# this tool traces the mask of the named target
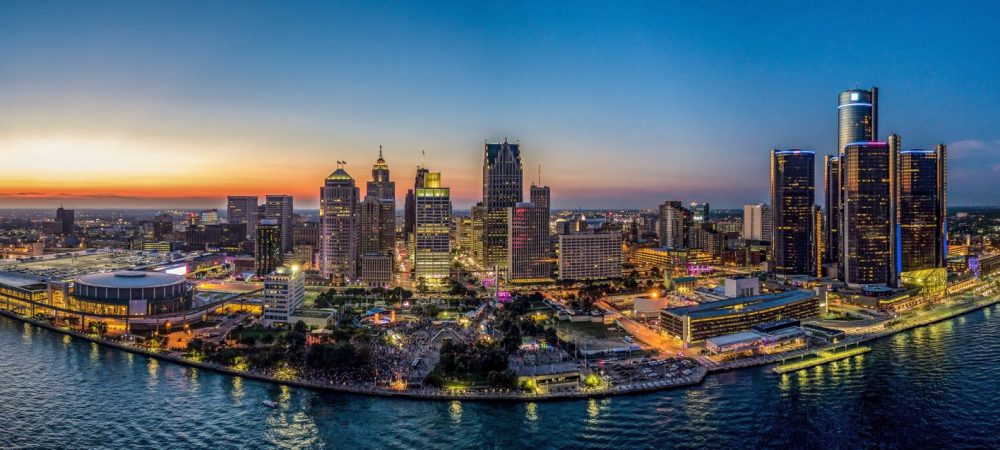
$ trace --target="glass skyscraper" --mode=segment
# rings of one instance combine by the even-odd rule
[[[506,141],[494,144],[486,143],[484,151],[483,180],[483,205],[486,210],[483,237],[484,252],[483,263],[489,267],[498,266],[506,270],[508,263],[508,210],[523,201],[523,170],[519,143],[511,144]]]
[[[912,149],[900,151],[898,155],[899,172],[898,209],[899,270],[905,272],[934,268],[944,267],[946,256],[946,224],[945,171],[946,147],[939,144],[935,150]]]
[[[844,147],[841,162],[843,184],[842,189],[842,264],[841,271],[844,281],[853,285],[881,284],[895,285],[895,273],[893,265],[895,220],[894,197],[895,160],[893,148],[898,140],[893,137],[894,143],[872,141],[849,143]]]
[[[771,244],[773,271],[780,274],[815,274],[814,254],[815,224],[814,220],[815,188],[815,156],[813,151],[793,149],[795,150],[773,150],[771,156],[771,176],[772,236]]]
[[[822,258],[827,262],[836,263],[839,259],[839,248],[840,242],[839,238],[840,222],[841,185],[840,170],[840,156],[826,155],[824,159],[824,189],[826,213],[825,218],[825,254]]]
[[[852,89],[842,92],[839,96],[838,114],[839,122],[838,154],[843,152],[845,146],[851,143],[873,141],[877,139],[878,103],[877,105],[878,89],[874,87],[870,90]]]

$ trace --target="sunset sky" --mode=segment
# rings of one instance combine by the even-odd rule
[[[709,201],[716,208],[768,201],[768,151],[772,148],[808,148],[825,155],[836,147],[837,93],[855,86],[880,88],[881,134],[899,132],[906,148],[950,144],[949,202],[953,205],[999,205],[1000,171],[1000,7],[995,1],[952,6],[938,2],[814,3],[800,10],[800,2],[453,2],[416,6],[416,2],[58,2],[0,1],[0,207],[223,207],[226,194],[293,193],[299,208],[315,208],[322,179],[342,160],[363,189],[381,144],[401,198],[425,149],[425,164],[451,186],[456,208],[466,208],[480,196],[483,140],[521,140],[527,182],[536,180],[538,165],[558,207],[652,207],[666,199]]]

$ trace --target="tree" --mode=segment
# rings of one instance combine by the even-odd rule
[[[309,330],[308,329],[307,325],[302,320],[298,320],[293,326],[293,331],[297,333],[305,333]]]
[[[254,347],[256,343],[256,338],[252,335],[247,335],[241,337],[238,342],[239,343],[247,347]]]
[[[187,347],[187,351],[190,353],[195,352],[199,353],[202,352],[204,345],[204,341],[200,338],[194,338],[188,342]]]

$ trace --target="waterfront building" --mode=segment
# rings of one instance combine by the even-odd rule
[[[505,140],[501,143],[486,143],[484,151],[483,178],[483,205],[486,212],[483,239],[484,251],[483,264],[488,267],[506,268],[508,264],[508,210],[523,201],[523,170],[519,143],[512,144]]]
[[[354,180],[344,169],[344,162],[338,162],[338,168],[326,178],[320,192],[320,271],[322,276],[338,284],[345,284],[357,278],[358,265],[357,261],[358,251],[358,227],[359,191]]]
[[[452,207],[450,196],[450,189],[441,185],[441,173],[426,172],[422,180],[423,185],[417,188],[415,194],[415,207],[416,217],[414,239],[414,273],[418,284],[428,289],[438,289],[445,288],[450,275],[451,258],[450,251],[450,234]]]
[[[687,248],[688,243],[688,227],[691,221],[691,211],[683,207],[681,201],[666,201],[659,206],[659,214],[658,233],[661,246],[677,249]]]
[[[508,280],[515,282],[535,282],[550,279],[549,249],[548,208],[540,206],[530,203],[519,203],[509,210],[508,225],[508,246],[510,254],[508,259],[507,276]]]
[[[671,336],[680,339],[686,344],[700,342],[713,337],[727,335],[751,330],[754,326],[782,319],[804,319],[816,316],[820,313],[820,300],[813,290],[793,290],[779,293],[746,297],[739,297],[681,307],[662,309],[660,316],[660,326],[662,331]]]
[[[305,278],[304,273],[300,268],[279,267],[265,277],[263,291],[263,307],[262,322],[265,327],[272,327],[280,324],[289,325],[292,314],[303,305],[305,294]]]
[[[840,255],[840,242],[841,190],[840,159],[839,155],[825,155],[824,160],[824,189],[826,213],[824,223],[825,261],[831,263],[838,263]]]
[[[762,204],[753,204],[751,205],[744,205],[743,212],[743,226],[742,239],[749,241],[770,241],[772,238],[772,211],[770,205]]]
[[[258,215],[258,196],[227,196],[227,219],[229,223],[240,224],[246,224],[247,239],[256,235],[256,225],[259,220]]]
[[[257,234],[255,242],[255,271],[258,276],[265,276],[273,271],[283,263],[283,252],[281,246],[282,229],[280,224],[276,221],[271,219],[263,219],[258,225],[256,231]]]
[[[843,204],[841,235],[843,253],[841,258],[842,268],[838,271],[849,285],[867,285],[872,284],[895,285],[896,276],[894,268],[895,203],[894,198],[895,160],[893,149],[898,146],[898,137],[890,136],[890,143],[873,141],[851,143],[845,146],[841,157]]]
[[[815,165],[814,152],[805,150],[775,150],[770,153],[772,222],[771,257],[772,271],[779,274],[815,274],[814,241]]]
[[[563,280],[579,280],[616,278],[622,276],[622,238],[620,233],[616,232],[606,233],[582,232],[559,235],[558,240],[559,249],[558,256],[558,279]]]
[[[840,93],[838,107],[838,154],[842,154],[846,145],[853,143],[875,141],[878,135],[878,89],[874,87],[870,90],[856,89],[850,89]]]
[[[279,194],[265,196],[264,215],[264,219],[274,220],[282,227],[281,244],[281,248],[282,252],[292,251],[293,243],[293,198],[291,195]]]
[[[898,155],[899,169],[899,186],[897,192],[900,271],[905,272],[944,267],[947,256],[947,246],[946,145],[940,144],[933,150],[912,149],[900,151]]]

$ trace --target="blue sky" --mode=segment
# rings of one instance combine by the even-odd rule
[[[224,193],[294,193],[303,207],[313,205],[323,178],[342,159],[362,186],[380,144],[400,186],[409,184],[424,149],[426,166],[441,172],[459,207],[467,207],[479,194],[483,140],[521,139],[529,179],[533,180],[539,164],[557,207],[651,207],[666,199],[707,201],[720,208],[767,201],[768,149],[797,147],[832,153],[836,144],[836,95],[847,87],[880,87],[881,133],[899,132],[906,147],[929,147],[939,142],[952,144],[949,198],[953,205],[996,204],[1000,175],[1000,87],[996,82],[1000,67],[1000,7],[997,3],[883,2],[566,2],[87,2],[3,1],[0,10],[0,154],[12,156],[15,169],[55,164],[70,167],[93,152],[113,162],[105,174],[93,163],[86,177],[68,169],[47,173],[45,168],[0,185],[0,206],[41,206],[67,201],[84,206],[220,204]],[[136,181],[106,181],[123,172],[134,173]],[[66,155],[47,162],[45,154]]]

